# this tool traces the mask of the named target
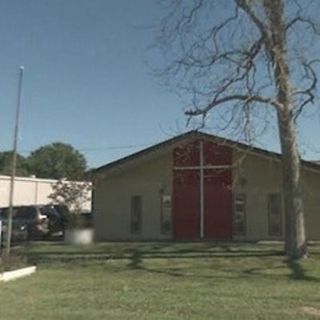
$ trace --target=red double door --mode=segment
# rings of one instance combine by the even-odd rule
[[[232,160],[232,151],[229,147],[209,141],[195,141],[181,147],[175,148],[173,155],[174,172],[173,177],[173,234],[175,239],[186,240],[198,239],[202,238],[207,239],[227,239],[232,237],[232,172],[231,168]]]

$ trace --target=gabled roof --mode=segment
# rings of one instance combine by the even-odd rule
[[[159,151],[172,148],[179,144],[184,143],[190,140],[199,139],[208,139],[212,140],[217,143],[227,145],[236,149],[260,156],[263,156],[272,159],[281,160],[281,154],[252,146],[214,135],[198,131],[189,131],[154,145],[132,154],[124,157],[120,159],[99,167],[95,169],[91,170],[91,174],[96,175],[100,173],[108,171],[131,162],[135,160],[141,160],[147,156]],[[320,171],[320,163],[302,160],[301,162],[302,166],[314,169]]]

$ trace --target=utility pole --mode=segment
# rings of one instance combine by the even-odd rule
[[[24,67],[20,65],[19,71],[18,92],[16,110],[15,123],[14,132],[13,145],[12,166],[10,186],[9,203],[9,210],[7,230],[6,252],[9,256],[10,253],[11,245],[12,230],[13,208],[14,187],[16,172],[17,147],[19,129],[20,107],[21,103],[22,83],[23,79]]]

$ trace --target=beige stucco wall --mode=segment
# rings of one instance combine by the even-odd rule
[[[269,238],[268,233],[268,208],[267,197],[269,193],[281,193],[281,175],[279,163],[273,160],[268,159],[249,154],[243,155],[243,153],[234,152],[234,164],[240,158],[244,157],[239,166],[236,166],[233,171],[234,187],[234,193],[243,193],[246,197],[246,218],[247,230],[245,237],[233,237],[236,239],[257,240]]]
[[[235,237],[235,239],[258,240],[265,239],[276,239],[268,236],[268,194],[273,193],[280,193],[283,201],[282,188],[281,163],[276,160],[251,154],[247,154],[239,168],[235,169],[233,173],[234,179],[234,192],[239,193],[244,193],[246,196],[247,218],[247,233],[245,237]],[[320,173],[314,170],[302,168],[302,180],[306,221],[306,230],[308,239],[320,239],[320,200],[318,194],[320,190]],[[243,154],[234,152],[234,160],[239,159]],[[282,225],[284,226],[284,212],[282,209]],[[284,228],[282,233],[284,235]]]
[[[160,189],[163,189],[165,194],[172,194],[172,174],[171,153],[155,157],[144,162],[140,162],[133,167],[121,170],[111,175],[98,180],[95,185],[94,200],[95,222],[95,232],[97,240],[103,240],[116,239],[121,240],[130,239],[166,239],[172,236],[161,234],[161,225],[160,221],[161,217],[160,208]],[[131,197],[137,195],[142,195],[142,232],[138,235],[131,235],[130,227],[131,225]]]
[[[308,170],[304,170],[302,175],[303,183],[304,203],[306,226],[306,233],[308,239],[320,240],[320,173],[314,171]]]
[[[120,240],[131,239],[168,239],[171,235],[162,235],[160,231],[160,189],[164,188],[166,194],[172,194],[172,155],[169,151],[164,154],[142,161],[138,161],[133,165],[124,167],[120,170],[102,175],[97,180],[95,186],[94,204],[95,218],[95,228],[97,240],[105,240],[116,239]],[[246,206],[247,232],[244,237],[235,236],[234,239],[254,241],[265,239],[277,239],[268,236],[268,193],[282,193],[281,168],[281,163],[274,159],[249,153],[245,155],[241,164],[233,170],[233,193],[244,193],[246,197]],[[320,239],[320,200],[318,194],[320,187],[320,173],[313,170],[303,169],[302,173],[305,204],[307,235],[309,239]],[[131,235],[130,228],[131,217],[130,198],[135,195],[143,195],[143,203],[142,233],[138,235]],[[238,164],[237,160],[244,155],[236,150],[233,155],[233,162]],[[284,214],[281,221],[284,227]]]
[[[28,178],[20,177],[15,178],[13,203],[15,206],[22,205],[37,205],[48,204],[53,201],[48,197],[53,191],[52,187],[57,181],[57,180],[50,179]],[[9,204],[10,180],[10,176],[4,176],[0,175],[0,207],[7,207]],[[90,199],[84,203],[82,209],[85,211],[91,211],[91,201]],[[88,196],[91,197],[91,190]]]

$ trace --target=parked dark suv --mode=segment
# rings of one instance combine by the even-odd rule
[[[63,205],[54,205],[50,204],[48,205],[44,205],[42,208],[43,213],[48,216],[49,220],[49,227],[48,225],[50,235],[60,233],[62,234],[69,223],[70,217],[70,212],[67,206]]]
[[[41,239],[49,233],[49,220],[48,215],[46,215],[43,206],[13,206],[12,227],[12,240],[24,240],[24,238],[31,239]],[[3,239],[7,231],[7,227],[9,211],[8,207],[0,209],[0,220],[2,221],[3,229]]]

